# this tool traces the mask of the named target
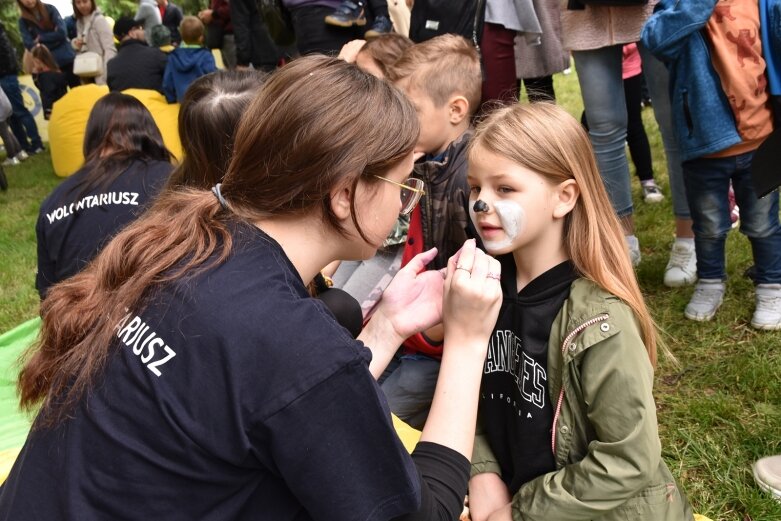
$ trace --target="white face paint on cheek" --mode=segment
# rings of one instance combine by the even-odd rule
[[[525,223],[526,218],[524,208],[517,203],[512,201],[498,201],[494,203],[494,208],[500,220],[505,235],[504,239],[497,241],[484,241],[485,247],[490,251],[497,251],[508,247],[522,233]]]

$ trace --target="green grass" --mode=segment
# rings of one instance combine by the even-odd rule
[[[742,274],[752,262],[748,241],[737,232],[731,232],[727,245],[728,273],[727,298],[714,321],[704,324],[683,319],[683,310],[692,288],[669,289],[662,285],[662,277],[674,233],[673,217],[663,151],[652,112],[647,109],[644,114],[653,150],[656,177],[667,198],[662,204],[650,205],[642,203],[639,184],[633,178],[637,231],[642,246],[643,260],[638,269],[640,283],[669,348],[679,360],[677,365],[662,355],[657,373],[656,398],[665,459],[684,487],[696,511],[718,521],[781,521],[781,505],[756,488],[751,473],[751,462],[762,456],[781,452],[781,333],[760,333],[748,327],[754,301],[752,284]],[[47,152],[6,170],[11,187],[0,196],[0,333],[37,314],[38,298],[34,286],[36,251],[34,228],[40,202],[60,180],[54,176]],[[575,73],[555,77],[555,85],[559,103],[578,118],[582,107]]]

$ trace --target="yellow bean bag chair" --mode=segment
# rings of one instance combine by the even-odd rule
[[[88,117],[95,103],[110,90],[106,86],[91,84],[74,88],[54,104],[51,118],[49,122],[49,137],[52,161],[55,173],[61,177],[66,177],[76,172],[84,164],[83,143]],[[160,131],[166,146],[174,155],[178,161],[182,158],[182,150],[178,132],[178,120],[179,104],[168,104],[162,94],[154,90],[140,89],[127,89],[124,93],[135,97],[150,111]]]
[[[181,160],[183,154],[178,132],[178,125],[179,103],[169,104],[161,93],[153,90],[143,89],[128,89],[122,92],[132,96],[142,102],[151,113],[162,135],[164,143],[177,160]]]
[[[48,127],[50,149],[54,172],[61,177],[66,177],[77,171],[82,165],[84,161],[83,150],[83,141],[89,115],[95,103],[109,91],[108,87],[104,85],[88,84],[71,89],[61,98],[53,104],[52,112]]]

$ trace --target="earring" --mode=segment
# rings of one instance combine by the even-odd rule
[[[476,212],[488,212],[489,208],[487,203],[481,200],[476,200],[473,206],[473,210]]]

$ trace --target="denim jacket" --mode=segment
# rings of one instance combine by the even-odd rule
[[[721,151],[742,141],[737,129],[734,115],[721,85],[721,81],[712,64],[709,46],[703,34],[703,30],[711,15],[718,0],[661,0],[654,13],[643,28],[641,39],[643,43],[653,54],[666,63],[670,72],[670,92],[673,122],[679,147],[684,161]],[[760,0],[761,29],[763,41],[777,42],[781,37],[781,0]],[[777,45],[763,48],[763,54],[771,74],[771,94],[778,80],[772,76],[781,66],[781,56]]]
[[[631,519],[637,521],[689,521],[693,519],[691,508],[662,459],[655,405],[652,394],[653,371],[633,313],[627,305],[586,279],[578,279],[572,283],[570,294],[552,325],[548,353],[548,391],[552,403],[556,403],[551,442],[557,469],[522,485],[511,501],[514,521],[613,521]],[[472,457],[472,474],[487,472],[500,473],[499,466],[485,438],[478,432]]]
[[[728,100],[722,88],[720,79],[712,64],[709,47],[702,31],[710,18],[718,0],[661,0],[654,13],[643,28],[641,39],[650,52],[666,63],[670,72],[670,90],[673,124],[683,160],[690,160],[726,149],[742,141],[736,127],[735,119]]]

